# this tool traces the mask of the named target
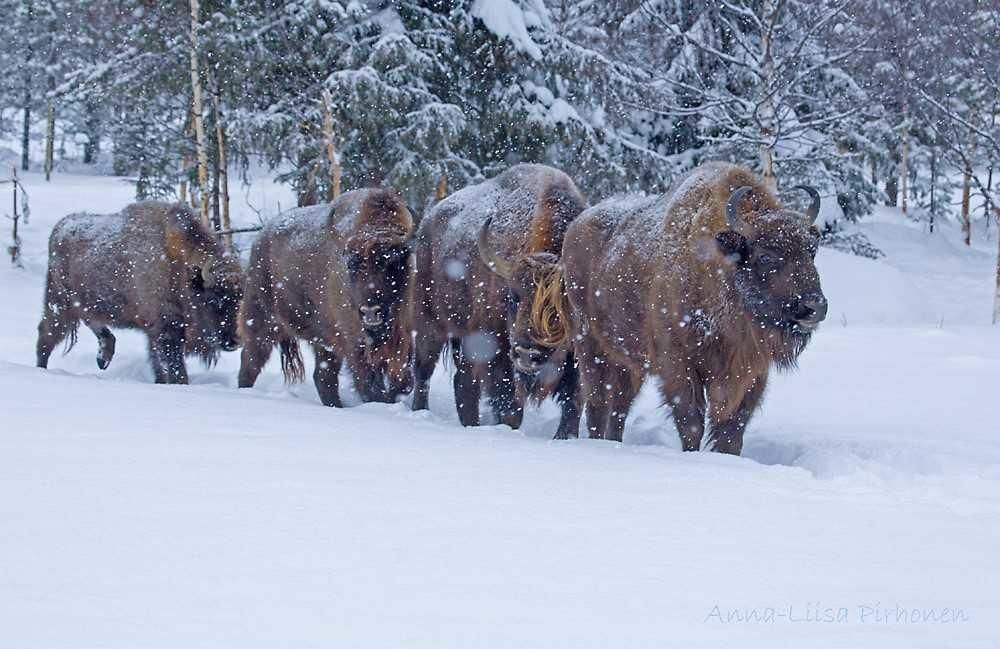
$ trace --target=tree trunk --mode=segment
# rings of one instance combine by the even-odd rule
[[[57,61],[57,53],[55,45],[55,40],[60,25],[53,19],[48,22],[48,32],[49,36],[47,70],[48,108],[47,112],[46,135],[44,168],[46,182],[50,181],[54,166],[54,152],[56,101],[56,79],[54,75],[54,71]]]
[[[888,176],[886,180],[885,190],[886,194],[886,205],[890,207],[896,207],[898,204],[898,177],[895,173]]]
[[[22,147],[21,158],[21,168],[24,172],[29,170],[30,123],[31,117],[32,91],[32,77],[30,71],[34,53],[29,37],[25,52],[23,75],[24,90],[23,99],[23,122],[21,142]],[[28,30],[34,18],[33,10],[34,6],[30,1],[25,3],[27,25],[22,28]]]
[[[12,214],[12,243],[8,250],[11,257],[11,263],[16,267],[21,267],[20,254],[20,239],[18,229],[19,214],[18,207],[18,189],[17,170],[16,166],[12,166],[13,207]]]
[[[971,226],[970,205],[971,183],[971,171],[967,166],[963,173],[963,182],[961,204],[961,220],[964,245],[971,246]]]
[[[220,211],[220,168],[218,154],[218,150],[216,150],[215,155],[212,156],[212,175],[211,210],[211,219],[212,231],[217,233],[222,231]]]
[[[30,137],[31,93],[30,88],[26,87],[25,91],[23,115],[23,125],[21,142],[22,146],[21,164],[21,168],[24,172],[29,170],[29,151]]]
[[[302,122],[299,127],[302,140],[297,156],[297,164],[298,176],[296,180],[297,206],[310,206],[318,203],[318,194],[316,184],[316,169],[315,160],[319,153],[313,146],[314,138],[313,127],[307,122]]]
[[[963,237],[963,241],[967,246],[971,246],[971,217],[970,204],[971,200],[972,168],[976,142],[975,137],[975,133],[970,133],[970,139],[968,153],[965,159],[965,165],[963,171],[963,183],[961,205],[961,218]]]
[[[762,93],[758,116],[761,138],[759,155],[760,159],[761,175],[766,187],[772,191],[776,191],[777,183],[774,171],[773,146],[775,110],[773,103],[773,96],[775,80],[775,74],[772,47],[773,30],[777,18],[776,13],[777,9],[773,0],[763,0],[761,12],[764,24],[761,39],[761,66],[764,77],[764,82],[760,87]]]
[[[328,200],[332,201],[340,195],[341,191],[341,182],[342,170],[336,149],[333,125],[332,105],[332,99],[328,91],[324,90],[322,96],[324,108],[324,135],[326,143],[326,151],[331,175],[328,193]]]
[[[986,189],[983,194],[984,202],[984,215],[985,227],[988,231],[992,206],[992,187],[994,167],[993,159],[988,161],[987,174],[987,180]],[[995,108],[991,114],[991,129],[995,127],[996,123],[997,112]]]
[[[909,183],[909,142],[908,111],[907,106],[904,102],[903,109],[903,122],[901,136],[902,140],[901,153],[900,173],[901,185],[900,189],[901,199],[901,210],[905,218],[908,213]]]
[[[936,149],[932,148],[931,152],[930,165],[931,180],[930,191],[930,204],[929,227],[930,233],[934,233],[935,220],[937,207],[936,200],[937,166],[937,162]]]
[[[439,178],[435,194],[435,202],[439,202],[447,197],[447,177],[445,173],[442,173]]]
[[[229,232],[231,229],[228,175],[227,139],[225,129],[224,114],[221,108],[221,104],[217,82],[213,80],[213,103],[215,115],[216,135],[218,149],[217,164],[217,176],[219,187],[217,191],[217,203],[221,203],[220,226],[222,231]],[[232,249],[232,235],[227,233],[224,237],[224,243],[228,251]]]
[[[191,17],[190,40],[190,70],[192,89],[192,99],[193,121],[196,138],[198,173],[198,179],[201,207],[201,218],[204,225],[210,227],[209,217],[208,190],[208,164],[205,133],[203,123],[202,87],[198,59],[199,0],[190,0]]]
[[[45,154],[44,169],[46,182],[50,181],[54,165],[54,148],[55,126],[55,108],[54,99],[50,99],[48,106],[46,137]]]
[[[96,162],[100,149],[100,122],[96,108],[91,100],[87,99],[84,104],[84,126],[86,131],[87,139],[83,147],[83,160],[84,164],[92,164]]]
[[[994,325],[1000,324],[1000,236],[998,236],[998,247],[997,266],[995,290],[994,300],[993,315],[992,321]],[[998,224],[1000,224],[1000,208],[994,208],[994,218],[997,219]]]
[[[988,169],[986,190],[984,193],[984,214],[985,226],[988,231],[990,218],[992,210],[992,192],[993,170],[993,165],[991,161]]]

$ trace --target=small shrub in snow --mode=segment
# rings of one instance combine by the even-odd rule
[[[885,253],[873,244],[863,232],[846,232],[839,230],[825,230],[822,234],[821,245],[859,256],[874,259],[878,259],[885,256]]]

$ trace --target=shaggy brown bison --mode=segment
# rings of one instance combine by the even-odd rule
[[[276,344],[280,347],[283,374],[288,382],[303,380],[304,368],[296,339],[303,338],[313,346],[315,358],[314,381],[323,405],[341,407],[337,377],[344,362],[352,372],[359,392],[366,401],[392,401],[411,387],[409,364],[410,334],[403,317],[410,269],[410,246],[414,217],[393,189],[377,188],[348,191],[331,203],[294,209],[263,229],[254,245],[247,274],[247,292],[239,318],[244,345],[238,382],[240,387],[252,387]]]
[[[115,353],[115,339],[110,327],[142,329],[149,338],[149,355],[156,383],[187,383],[184,354],[198,353],[207,364],[215,363],[219,350],[231,351],[238,347],[237,316],[241,295],[240,266],[185,205],[149,201],[132,204],[119,213],[110,215],[72,214],[57,222],[50,237],[44,313],[38,328],[37,366],[46,367],[52,351],[66,336],[70,337],[69,348],[75,343],[78,324],[81,319],[96,335],[99,343],[98,366],[105,370]]]
[[[685,451],[701,448],[706,416],[710,427],[709,444],[716,451],[739,454],[746,424],[762,399],[771,366],[791,368],[828,310],[814,262],[820,234],[812,224],[821,205],[817,191],[803,186],[813,200],[804,214],[785,208],[753,173],[742,167],[716,162],[703,165],[686,175],[666,195],[606,201],[586,211],[569,227],[563,249],[566,285],[574,313],[574,330],[590,436],[621,441],[627,413],[645,375],[660,377],[663,399],[670,405]]]
[[[462,425],[479,424],[479,400],[484,380],[492,409],[498,420],[516,428],[521,424],[525,399],[541,400],[552,394],[561,403],[562,417],[556,437],[577,436],[579,421],[576,368],[569,339],[568,307],[558,263],[566,226],[585,208],[585,200],[571,179],[562,172],[542,165],[516,165],[491,180],[463,189],[438,203],[419,226],[414,253],[414,410],[428,407],[428,383],[444,345],[449,344],[455,365],[454,388],[456,405]]]

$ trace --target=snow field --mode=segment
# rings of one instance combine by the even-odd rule
[[[25,270],[0,269],[4,310],[0,332],[0,583],[0,647],[720,647],[993,647],[1000,632],[994,565],[1000,541],[1000,443],[993,401],[1000,372],[1000,333],[988,324],[993,240],[966,252],[949,229],[932,237],[885,214],[863,228],[888,255],[877,262],[823,249],[818,264],[832,311],[794,373],[776,376],[747,434],[744,457],[683,453],[652,385],[647,385],[631,412],[623,445],[587,440],[551,442],[559,412],[552,403],[528,413],[520,432],[502,426],[458,427],[447,372],[439,367],[431,386],[431,411],[411,414],[406,405],[363,404],[337,410],[320,407],[312,383],[286,387],[274,358],[253,390],[236,390],[237,353],[207,372],[191,359],[192,386],[152,386],[142,335],[118,331],[118,353],[107,372],[96,370],[96,343],[85,328],[75,349],[43,371],[33,367],[35,328],[40,315],[46,238],[53,222],[71,210],[115,211],[131,200],[131,188],[116,179],[63,175],[50,187],[31,174],[32,220],[24,230]],[[272,211],[293,200],[278,187],[256,182],[254,206]],[[236,223],[252,223],[253,211],[239,204]],[[845,621],[824,621],[827,609],[848,611]],[[898,609],[921,611],[921,619],[900,621]]]

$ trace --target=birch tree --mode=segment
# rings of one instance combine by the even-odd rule
[[[209,208],[207,147],[203,122],[203,109],[201,71],[199,65],[199,33],[200,11],[199,0],[190,0],[190,70],[192,99],[191,103],[192,119],[196,140],[197,176],[200,195],[200,211],[203,224],[210,228]]]
[[[641,5],[642,15],[657,25],[672,45],[669,64],[654,72],[662,92],[654,98],[661,113],[693,119],[700,143],[714,155],[747,162],[755,159],[757,169],[771,188],[777,187],[777,175],[788,172],[798,180],[807,180],[830,192],[849,184],[844,171],[853,176],[853,184],[868,184],[863,162],[866,151],[852,127],[865,120],[868,98],[845,70],[848,61],[864,47],[867,38],[852,27],[851,0],[807,2],[796,0],[730,0],[680,9],[673,4],[656,0],[644,0]]]

